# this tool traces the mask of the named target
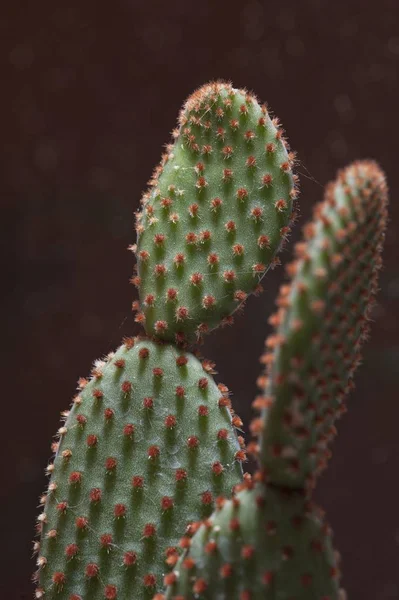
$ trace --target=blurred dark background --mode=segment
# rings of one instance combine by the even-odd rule
[[[68,407],[78,376],[88,374],[92,360],[117,347],[123,335],[138,333],[129,308],[135,293],[128,283],[134,260],[125,247],[134,242],[133,214],[185,97],[198,86],[212,78],[224,78],[251,89],[278,114],[300,159],[302,225],[307,219],[325,184],[339,167],[356,158],[374,157],[386,171],[391,191],[390,222],[375,323],[346,418],[341,423],[329,471],[322,478],[316,494],[335,530],[335,541],[343,556],[344,584],[350,600],[385,600],[399,598],[399,320],[399,229],[397,147],[399,128],[399,8],[397,0],[362,1],[294,0],[280,2],[205,0],[82,2],[9,2],[3,8],[0,26],[2,73],[0,98],[2,166],[2,316],[2,451],[1,480],[2,556],[1,599],[33,597],[31,547],[38,496],[46,485],[44,469],[60,411]],[[220,379],[233,389],[236,409],[248,423],[263,342],[268,331],[267,318],[284,271],[280,268],[267,275],[265,295],[251,301],[233,328],[220,330],[208,338],[203,353],[217,362]],[[290,246],[281,258],[285,263],[291,254]]]

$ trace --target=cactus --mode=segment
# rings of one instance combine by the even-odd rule
[[[147,333],[169,341],[193,341],[203,333],[231,320],[231,314],[242,305],[248,295],[258,289],[260,279],[269,267],[276,262],[276,253],[282,245],[289,231],[293,201],[297,193],[292,168],[294,155],[289,152],[277,119],[271,119],[265,106],[260,106],[255,97],[244,90],[236,90],[229,84],[217,82],[202,87],[186,101],[179,118],[179,127],[174,133],[174,143],[169,145],[142,201],[143,207],[137,219],[137,252],[138,274],[132,281],[139,287],[142,312],[136,317],[145,324]]]
[[[250,425],[256,439],[249,446],[260,467],[254,478],[242,474],[241,463],[246,457],[243,438],[235,430],[243,425],[232,409],[227,387],[213,382],[214,364],[188,352],[188,345],[219,325],[232,322],[232,315],[259,286],[263,274],[278,261],[276,255],[287,237],[295,212],[292,205],[297,195],[297,181],[291,170],[295,160],[278,124],[251,94],[220,81],[203,86],[188,99],[181,112],[175,138],[154,173],[137,220],[137,275],[131,280],[139,287],[136,321],[144,325],[147,336],[126,339],[116,352],[95,363],[90,380],[80,380],[78,392],[53,445],[54,461],[48,467],[50,483],[40,502],[45,507],[38,519],[36,598],[49,600],[291,600],[346,600],[340,582],[339,555],[333,550],[330,529],[310,495],[330,453],[326,446],[335,433],[334,422],[342,413],[369,326],[370,310],[375,297],[386,218],[387,193],[384,175],[373,161],[354,162],[327,188],[325,201],[316,208],[313,222],[305,227],[304,241],[296,246],[296,260],[287,269],[292,282],[282,287],[277,301],[278,312],[269,319],[276,332],[266,340],[269,351],[261,358],[267,369],[259,381],[262,393],[253,404],[260,414]]]
[[[180,529],[192,521],[211,514],[215,496],[230,493],[233,486],[241,480],[241,462],[245,457],[233,429],[242,422],[230,415],[225,387],[216,385],[210,373],[212,365],[174,347],[145,340],[129,339],[114,353],[96,364],[90,381],[83,383],[63,426],[60,430],[54,463],[48,467],[51,477],[43,513],[39,517],[42,534],[38,563],[39,588],[35,596],[63,600],[74,598],[121,598],[150,599],[163,579],[165,552],[178,543]]]
[[[316,476],[324,466],[326,444],[334,432],[333,422],[342,412],[344,396],[351,388],[353,374],[360,360],[360,347],[367,336],[370,311],[375,297],[387,216],[387,192],[384,175],[374,162],[364,161],[353,164],[339,174],[337,180],[328,186],[324,202],[316,207],[314,219],[304,230],[304,241],[296,246],[297,260],[287,268],[292,282],[281,290],[277,302],[280,311],[271,319],[277,330],[266,342],[273,352],[262,359],[268,366],[268,374],[259,381],[266,394],[255,400],[255,406],[262,409],[262,416],[252,424],[252,431],[261,436],[259,449],[256,443],[251,446],[260,463],[260,469],[255,478],[256,485],[250,481],[243,484],[245,489],[228,501],[219,501],[220,508],[198,529],[174,572],[167,577],[167,600],[221,599],[236,600],[291,600],[345,600],[345,592],[339,589],[339,566],[332,549],[329,530],[317,517],[308,500]]]

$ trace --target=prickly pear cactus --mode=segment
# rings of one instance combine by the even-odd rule
[[[150,599],[162,583],[165,567],[165,553],[177,544],[182,531],[188,523],[211,514],[216,496],[231,493],[232,487],[241,480],[241,461],[245,458],[233,426],[242,424],[238,418],[230,414],[226,387],[216,385],[210,374],[212,365],[172,346],[149,341],[129,339],[105,360],[96,364],[90,381],[84,381],[63,426],[60,430],[54,463],[48,467],[51,477],[43,512],[40,516],[41,540],[38,549],[39,581],[36,598],[64,600]]]
[[[339,569],[336,554],[333,550],[330,530],[318,509],[307,501],[303,495],[283,492],[262,485],[239,493],[231,500],[223,502],[212,516],[200,527],[192,540],[189,552],[182,556],[173,573],[165,576],[169,587],[165,599],[170,600],[212,600],[216,599],[247,600],[337,600],[339,596]]]
[[[143,207],[138,216],[137,229],[138,238],[137,249],[138,274],[132,281],[138,286],[142,311],[136,318],[145,323],[146,333],[171,341],[195,341],[196,337],[229,319],[231,315],[259,285],[260,280],[269,267],[277,262],[275,256],[288,234],[293,200],[296,196],[295,179],[292,173],[293,155],[288,153],[287,146],[277,119],[271,119],[265,107],[259,105],[255,97],[244,90],[235,89],[229,84],[217,82],[202,87],[189,97],[181,112],[173,144],[169,145],[142,201]]]
[[[353,386],[352,377],[361,360],[360,348],[368,335],[370,315],[376,293],[386,222],[387,189],[384,174],[374,162],[364,161],[355,163],[339,173],[337,180],[328,186],[324,202],[315,207],[314,220],[304,228],[304,240],[295,247],[297,259],[287,267],[291,283],[282,287],[277,301],[278,311],[269,321],[275,326],[275,332],[266,342],[268,349],[262,360],[267,366],[267,377],[260,380],[265,394],[256,400],[255,405],[263,410],[262,417],[253,423],[252,432],[261,436],[259,459],[271,483],[294,488],[313,485],[316,475],[323,470],[330,455],[328,444],[336,433],[334,422],[345,410],[345,397]]]

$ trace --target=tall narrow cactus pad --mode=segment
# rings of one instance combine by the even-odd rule
[[[370,311],[375,297],[386,223],[387,191],[384,174],[374,162],[364,161],[355,163],[339,173],[337,180],[328,186],[324,202],[316,207],[314,218],[304,229],[304,241],[296,246],[297,260],[287,267],[292,283],[282,286],[277,302],[278,311],[270,320],[277,330],[266,342],[270,352],[262,358],[268,368],[267,381],[261,381],[266,393],[255,402],[263,411],[262,417],[253,423],[253,433],[261,435],[259,458],[269,482],[290,487],[312,486],[316,475],[324,468],[329,457],[328,443],[335,434],[334,422],[345,410],[344,398],[353,385],[352,377],[361,359],[360,349],[369,332]]]
[[[83,382],[81,392],[75,397],[73,406],[60,430],[54,463],[48,467],[51,477],[43,512],[39,518],[41,530],[37,598],[64,600],[150,599],[161,584],[165,570],[164,555],[168,548],[177,544],[181,531],[190,522],[210,514],[215,496],[231,491],[241,478],[240,462],[244,457],[233,424],[239,424],[239,417],[231,418],[224,386],[217,386],[209,373],[211,365],[173,347],[145,340],[129,339],[104,361],[96,363],[91,380]]]
[[[339,572],[336,555],[332,548],[330,530],[315,507],[307,503],[303,496],[262,487],[243,491],[231,500],[223,503],[209,520],[204,523],[194,536],[188,553],[181,558],[174,572],[166,577],[166,582],[170,584],[166,596],[167,600],[290,600],[339,600]]]
[[[180,114],[178,129],[174,133],[174,142],[169,146],[150,182],[151,187],[144,196],[137,226],[138,238],[137,250],[138,276],[132,279],[139,287],[141,306],[140,320],[144,320],[147,333],[168,340],[195,340],[196,336],[218,326],[223,319],[229,317],[257,287],[263,275],[271,265],[289,230],[293,200],[296,194],[292,171],[293,155],[289,153],[277,119],[271,120],[265,107],[259,105],[255,97],[244,90],[236,90],[229,84],[219,82],[206,85],[189,97]]]

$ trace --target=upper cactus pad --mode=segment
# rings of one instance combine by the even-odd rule
[[[178,351],[176,347],[131,339],[94,367],[91,380],[83,384],[63,427],[59,431],[60,438],[54,462],[48,468],[51,478],[39,524],[42,531],[38,560],[39,564],[37,598],[64,600],[115,600],[149,600],[162,583],[165,567],[165,551],[176,544],[187,523],[210,514],[216,495],[229,493],[241,479],[241,461],[246,457],[239,444],[233,424],[240,426],[239,418],[230,416],[225,386],[217,386],[209,373],[211,364],[199,362],[193,355]]]
[[[306,502],[301,495],[287,493],[260,486],[239,493],[232,500],[223,502],[209,520],[204,523],[193,537],[189,551],[180,560],[174,572],[166,577],[166,581],[170,586],[166,595],[167,600],[342,600],[345,596],[339,590],[339,571],[337,557],[332,548],[331,533],[317,508]]]
[[[328,186],[324,202],[316,207],[313,221],[304,228],[304,241],[296,245],[297,260],[286,268],[292,283],[282,286],[277,303],[279,310],[270,320],[277,330],[265,343],[272,353],[266,353],[263,359],[268,371],[266,378],[261,378],[260,384],[265,394],[254,403],[264,414],[251,425],[253,433],[261,435],[259,459],[270,482],[279,485],[294,487],[312,486],[316,475],[323,469],[329,456],[328,443],[335,434],[334,420],[345,411],[344,398],[353,385],[352,377],[361,359],[360,348],[368,334],[370,313],[375,297],[386,223],[387,191],[384,174],[374,162],[364,161],[355,163],[339,173],[337,180]]]
[[[229,84],[217,82],[205,85],[189,97],[180,114],[178,129],[174,131],[174,143],[169,146],[152,178],[149,191],[144,195],[137,223],[138,242],[137,247],[138,276],[132,279],[139,289],[142,312],[138,317],[150,335],[171,341],[195,340],[196,336],[216,327],[233,313],[259,285],[259,281],[270,266],[289,231],[293,200],[296,195],[292,166],[294,158],[287,150],[287,145],[277,119],[271,119],[265,106],[260,106],[255,97],[244,90],[236,90]]]

